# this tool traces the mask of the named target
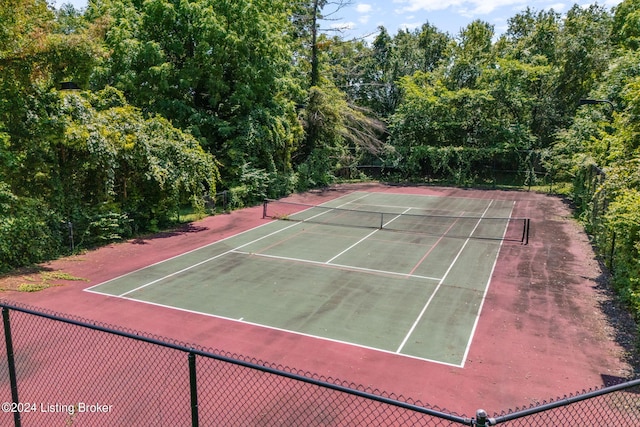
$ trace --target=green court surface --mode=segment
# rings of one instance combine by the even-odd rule
[[[233,320],[455,366],[463,366],[501,246],[505,241],[517,245],[523,229],[518,220],[509,220],[515,202],[506,201],[377,193],[354,192],[317,207],[275,203],[266,204],[266,214],[278,217],[248,231],[92,287],[89,291]]]

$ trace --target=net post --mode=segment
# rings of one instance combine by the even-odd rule
[[[530,218],[526,218],[528,219],[525,219],[525,228],[524,245],[528,245],[529,239],[530,222]]]
[[[262,218],[264,219],[267,218],[267,207],[268,201],[266,198],[263,202],[263,214]]]
[[[384,225],[384,214],[382,211],[380,214],[380,225],[379,229],[383,229]]]

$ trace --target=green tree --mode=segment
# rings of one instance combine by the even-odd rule
[[[612,28],[612,41],[617,44],[629,50],[637,50],[640,46],[640,2],[637,0],[625,0],[614,8],[614,14]]]
[[[558,79],[557,96],[561,103],[561,107],[565,116],[572,116],[580,98],[586,96],[594,87],[596,80],[608,68],[611,51],[610,35],[612,22],[611,16],[603,7],[595,5],[585,8],[575,5],[567,12],[558,45],[558,49],[560,53],[559,64],[560,73]],[[562,125],[568,124],[568,119],[564,119]]]
[[[359,85],[355,96],[359,104],[371,110],[379,117],[386,119],[395,112],[402,98],[402,92],[398,83],[401,77],[411,75],[417,71],[434,72],[448,56],[450,45],[452,41],[448,35],[440,32],[434,27],[427,23],[417,30],[413,31],[402,30],[392,38],[384,27],[379,27],[379,31],[371,46],[369,54],[364,57],[361,65],[363,80]]]
[[[141,230],[168,223],[182,205],[190,202],[197,208],[203,206],[204,197],[214,192],[219,178],[217,168],[212,156],[204,152],[196,139],[174,127],[166,119],[156,116],[145,118],[139,110],[127,104],[122,94],[110,87],[101,91],[81,94],[61,94],[61,107],[56,118],[65,133],[58,149],[58,172],[68,217],[83,224],[84,233],[96,233],[99,239],[101,230],[92,230],[105,218],[117,217],[121,228],[130,220],[133,228]]]
[[[585,83],[589,91],[586,95],[593,98],[611,100],[613,108],[608,104],[590,105],[579,109],[571,126],[561,132],[553,149],[553,166],[573,180],[572,198],[578,209],[578,213],[612,272],[614,285],[619,294],[635,311],[636,316],[640,316],[640,239],[638,232],[640,205],[637,189],[640,184],[640,129],[637,124],[640,114],[640,79],[639,54],[634,45],[632,33],[628,33],[635,19],[633,2],[624,2],[616,10],[610,40],[617,48],[601,75],[585,74],[578,82]],[[579,26],[591,28],[598,40],[601,33],[590,27],[609,28],[609,16],[604,16],[600,21],[578,20]],[[583,60],[588,61],[598,58],[603,62],[606,53],[595,50]],[[612,45],[603,42],[605,47]]]
[[[501,56],[506,56],[527,63],[538,63],[542,61],[547,64],[556,64],[559,56],[558,45],[562,24],[561,15],[553,10],[536,11],[528,7],[525,10],[508,19],[508,29],[500,38],[496,44],[496,49]]]
[[[160,114],[182,129],[188,130],[224,165],[223,174],[224,185],[229,186],[238,181],[244,166],[250,163],[271,173],[291,173],[290,154],[295,148],[301,134],[294,104],[290,95],[296,88],[291,79],[290,12],[289,3],[284,1],[221,1],[205,0],[189,1],[153,0],[146,2],[103,2],[99,12],[110,16],[113,22],[106,33],[105,42],[113,52],[103,66],[96,80],[97,85],[109,84],[123,91],[127,99],[146,113]]]
[[[495,60],[495,52],[492,46],[492,39],[494,35],[494,30],[493,26],[480,20],[475,20],[460,31],[457,44],[453,47],[451,55],[451,64],[444,72],[449,89],[455,89],[468,88],[472,89],[476,88],[477,81],[485,68],[494,64]]]

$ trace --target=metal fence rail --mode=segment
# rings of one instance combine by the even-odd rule
[[[0,425],[32,426],[51,425],[115,425],[158,426],[205,425],[236,426],[303,425],[307,426],[400,425],[434,426],[471,425],[472,420],[422,405],[418,402],[341,381],[241,357],[165,340],[86,321],[1,302],[5,343],[1,356],[8,362],[0,365],[0,392],[3,404]]]
[[[550,404],[484,419],[484,411],[478,411],[475,418],[469,418],[409,399],[338,380],[227,353],[171,341],[80,319],[67,317],[1,301],[5,345],[0,347],[0,355],[7,363],[0,363],[0,395],[2,402],[0,425],[31,426],[53,425],[68,426],[107,426],[122,425],[151,426],[213,425],[220,426],[420,426],[492,425],[504,423],[510,425],[575,425],[562,420],[611,420],[616,426],[640,425],[640,380],[557,401]]]
[[[504,424],[511,426],[529,426],[533,425],[550,426],[555,425],[570,426],[605,425],[610,426],[640,426],[640,378],[600,389],[569,396],[528,408],[504,413],[490,419],[491,425]]]

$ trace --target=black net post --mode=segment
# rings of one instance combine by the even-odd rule
[[[191,407],[192,423],[192,427],[199,427],[198,403],[197,390],[196,365],[196,357],[195,353],[191,352],[188,355],[189,372],[190,380],[190,389]]]
[[[13,405],[10,409],[15,409],[13,413],[14,417],[14,425],[17,427],[21,427],[21,417],[18,408],[19,403],[17,383],[17,378],[13,346],[10,323],[9,309],[3,306],[2,311],[3,323],[4,327],[8,366],[12,400]]]

